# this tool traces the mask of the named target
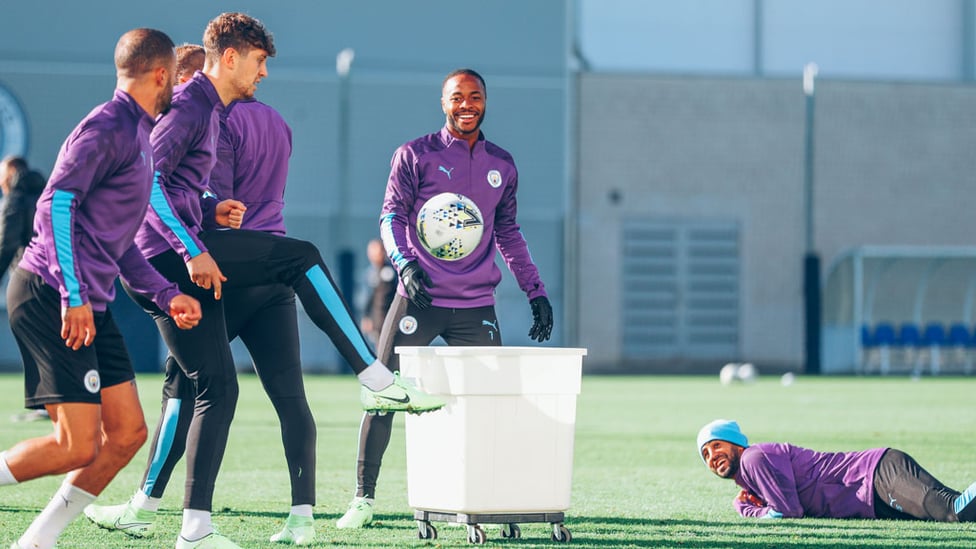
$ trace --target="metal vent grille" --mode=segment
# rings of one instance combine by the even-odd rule
[[[622,276],[623,354],[625,358],[704,358],[737,356],[739,337],[739,270],[740,254],[738,225],[730,222],[625,220],[622,226],[623,261]]]

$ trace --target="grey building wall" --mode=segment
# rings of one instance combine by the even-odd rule
[[[622,288],[622,225],[625,220],[651,220],[665,222],[726,222],[738,227],[741,277],[738,290],[739,336],[736,350],[725,356],[703,356],[696,352],[631,360],[645,371],[720,367],[726,360],[744,360],[771,367],[801,368],[804,359],[802,264],[805,249],[804,196],[804,99],[800,79],[681,78],[632,75],[584,74],[579,78],[579,299],[580,345],[589,348],[588,366],[614,368],[623,363],[621,312],[628,306]],[[976,128],[972,123],[976,94],[972,86],[819,80],[815,98],[814,246],[825,268],[842,251],[858,245],[962,245],[972,242],[972,215],[967,200],[976,164],[972,151]]]
[[[340,251],[352,252],[355,272],[365,269],[365,242],[378,234],[378,216],[393,150],[406,140],[438,130],[444,122],[439,103],[441,78],[452,69],[466,65],[482,73],[488,84],[488,117],[483,129],[488,138],[512,152],[520,171],[520,221],[558,312],[562,306],[562,236],[567,173],[568,58],[572,12],[563,0],[507,0],[459,5],[445,0],[348,2],[285,0],[279,2],[174,0],[161,10],[142,3],[114,0],[83,2],[55,0],[41,4],[26,2],[4,5],[4,30],[0,35],[0,82],[20,99],[30,120],[29,162],[48,174],[64,137],[93,106],[108,99],[114,86],[113,50],[118,37],[128,29],[148,25],[165,31],[177,42],[200,42],[206,22],[222,11],[244,11],[262,20],[275,35],[278,55],[269,62],[269,77],[260,84],[257,97],[278,108],[293,128],[294,147],[285,213],[291,235],[313,241],[333,266]],[[498,292],[498,311],[507,344],[527,344],[531,313],[524,297],[507,274]],[[310,369],[340,370],[333,346],[302,316],[303,361]],[[336,73],[336,55],[344,48],[354,48],[355,57],[349,79],[348,134],[340,135],[339,78]],[[20,362],[8,329],[0,328],[0,363],[13,368]],[[348,154],[348,177],[341,181],[338,162]],[[562,332],[557,330],[551,345],[564,344]]]

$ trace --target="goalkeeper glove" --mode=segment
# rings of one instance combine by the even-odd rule
[[[553,315],[552,308],[548,299],[544,296],[538,296],[530,301],[534,322],[528,334],[531,339],[541,342],[548,340],[550,338],[553,326]]]
[[[410,261],[400,270],[401,281],[409,299],[414,305],[420,309],[426,309],[432,304],[432,298],[427,290],[428,286],[432,288],[433,284],[429,276],[419,265],[416,261]]]

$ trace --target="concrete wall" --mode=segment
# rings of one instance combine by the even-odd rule
[[[590,348],[587,365],[611,367],[620,363],[620,256],[620,220],[626,218],[738,221],[741,230],[740,355],[727,358],[781,367],[801,368],[804,358],[802,264],[805,249],[804,158],[805,100],[799,79],[780,80],[664,77],[586,74],[579,79],[579,293],[580,345]],[[972,153],[976,130],[971,122],[976,103],[976,88],[969,86],[819,80],[815,95],[814,246],[826,268],[832,258],[852,246],[872,244],[961,245],[972,242],[971,210],[966,199],[972,189],[976,158]],[[644,370],[672,369],[684,356],[638,363]]]

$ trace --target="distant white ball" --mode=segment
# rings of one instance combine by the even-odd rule
[[[736,381],[736,375],[739,365],[735,363],[727,363],[720,371],[720,383],[723,385],[729,385],[735,381]]]
[[[441,193],[429,199],[422,207],[418,213],[416,230],[422,247],[433,256],[439,259],[449,261],[459,260],[472,252],[481,241],[484,228],[482,215],[476,204],[466,196],[455,193]]]
[[[758,369],[751,363],[744,363],[739,366],[736,372],[736,377],[741,381],[749,383],[754,382],[758,376]]]
[[[787,372],[781,376],[781,384],[786,387],[790,386],[794,383],[795,379],[795,375],[791,372]]]

